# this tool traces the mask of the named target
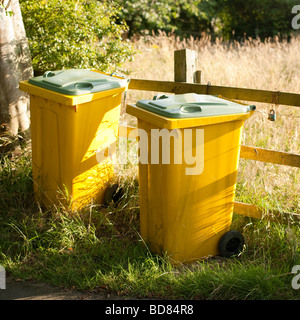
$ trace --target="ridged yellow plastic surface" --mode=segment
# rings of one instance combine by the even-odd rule
[[[174,119],[166,118],[139,108],[134,105],[127,105],[127,113],[136,116],[138,120],[138,127],[146,131],[148,135],[148,143],[149,159],[148,164],[139,163],[140,201],[140,221],[141,235],[153,253],[166,254],[176,263],[186,263],[213,256],[218,255],[218,243],[223,234],[230,230],[232,221],[233,205],[238,167],[242,131],[245,120],[249,118],[253,112],[248,112],[244,114],[209,117],[211,118]],[[183,156],[181,164],[175,164],[172,158],[170,164],[151,164],[151,129],[162,129],[163,127],[169,130],[179,127],[183,138],[185,133],[184,129],[191,128],[194,136],[197,129],[203,129],[204,137],[203,172],[198,175],[186,175],[186,168],[192,166],[186,164]],[[170,154],[174,153],[174,142],[170,138]],[[193,143],[193,154],[196,154],[196,144]],[[160,142],[160,153],[162,150],[162,142]]]
[[[91,202],[102,203],[105,191],[114,173],[113,164],[107,159],[99,164],[96,157],[96,153],[114,141],[108,141],[107,135],[102,133],[107,129],[112,130],[117,138],[122,94],[126,88],[122,87],[106,91],[78,96],[64,95],[32,85],[26,81],[20,83],[20,90],[30,93],[31,133],[34,191],[36,199],[44,206],[48,207],[62,203],[68,206],[73,210],[80,209]]]

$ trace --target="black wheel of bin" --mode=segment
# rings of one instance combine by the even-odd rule
[[[124,194],[123,188],[118,185],[120,184],[114,184],[108,188],[105,193],[104,199],[104,203],[107,205],[108,205],[112,202],[115,204],[117,204],[120,200]]]
[[[243,249],[244,243],[244,239],[243,235],[239,232],[234,230],[230,230],[223,235],[219,242],[219,251],[221,256],[228,258],[239,254]]]

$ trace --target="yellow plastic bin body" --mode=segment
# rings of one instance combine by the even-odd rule
[[[85,84],[88,82],[78,82],[80,78],[89,75],[89,72],[93,72],[95,78],[104,76],[106,80],[111,81],[110,77],[101,73],[87,70],[67,70],[67,78],[74,77],[75,85],[79,90],[75,90],[76,95],[63,94],[64,91],[58,92],[52,91],[26,81],[20,83],[20,89],[30,94],[31,133],[34,191],[36,200],[44,206],[49,207],[61,203],[70,206],[72,210],[80,209],[92,201],[96,203],[103,203],[104,194],[113,175],[113,165],[108,156],[99,164],[97,158],[97,152],[101,152],[109,145],[113,143],[114,136],[105,134],[108,128],[118,136],[118,129],[122,94],[125,89],[124,79],[113,77],[121,83],[111,84],[103,89],[96,86],[101,84],[102,78],[97,84],[97,79],[92,79],[93,85]],[[95,87],[96,92],[91,92],[90,87]]]
[[[238,167],[242,130],[244,121],[250,117],[255,106],[243,106],[243,112],[222,115],[204,116],[200,114],[194,117],[191,113],[188,118],[169,118],[142,108],[152,102],[144,101],[139,105],[127,105],[127,113],[136,116],[138,120],[138,128],[147,132],[148,140],[148,163],[139,163],[140,228],[141,235],[153,253],[166,254],[175,262],[185,263],[194,261],[219,254],[218,244],[221,238],[231,227],[236,182]],[[175,161],[175,155],[178,150],[178,144],[174,153],[175,139],[170,138],[170,163],[162,164],[162,152],[166,145],[161,138],[159,145],[160,154],[159,163],[151,164],[151,142],[153,129],[162,130],[166,128],[171,135],[176,137],[176,129],[180,130],[182,150],[181,159]],[[186,163],[184,155],[185,133],[192,139],[192,155],[201,154],[198,163],[194,163],[195,174],[187,174],[188,168],[192,169],[193,165]],[[219,98],[203,95],[184,94],[179,99],[188,101],[187,105],[194,105],[193,100],[205,101],[197,103],[203,107],[207,99],[214,101]],[[196,133],[198,129],[199,139],[196,145]],[[216,107],[222,109],[222,103]],[[191,134],[184,129],[191,129]],[[207,107],[212,107],[212,101]],[[221,99],[226,104],[227,100]],[[141,145],[142,138],[138,141]]]

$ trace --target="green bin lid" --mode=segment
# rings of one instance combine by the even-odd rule
[[[164,95],[156,99],[156,97],[152,100],[140,100],[135,104],[139,107],[160,115],[170,118],[180,118],[203,117],[208,117],[233,114],[240,114],[250,112],[250,110],[255,110],[255,106],[251,105],[244,105],[228,100],[220,98],[215,96],[202,94],[188,93],[189,94],[168,95],[170,96]]]
[[[49,90],[67,95],[79,95],[98,92],[112,89],[120,87],[125,87],[127,84],[127,79],[119,77],[115,77],[111,76],[101,73],[93,71],[89,69],[67,69],[69,70],[49,71],[45,72],[44,75],[36,77],[31,78],[28,82],[32,84]]]

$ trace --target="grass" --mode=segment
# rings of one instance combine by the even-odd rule
[[[12,160],[3,159],[0,188],[1,194],[1,212],[0,217],[1,239],[0,243],[1,251],[0,262],[14,278],[35,279],[64,287],[86,290],[113,292],[120,295],[127,295],[142,298],[175,299],[299,299],[299,293],[291,287],[292,267],[300,262],[299,237],[299,224],[291,221],[289,226],[265,221],[255,220],[239,216],[234,217],[233,228],[242,231],[246,239],[247,246],[239,258],[231,259],[216,257],[190,265],[173,266],[167,257],[161,257],[151,254],[139,234],[138,211],[138,181],[124,176],[123,185],[126,194],[118,206],[105,208],[90,206],[80,213],[71,213],[61,206],[52,211],[44,211],[33,202],[30,154],[25,153]]]
[[[300,298],[299,290],[292,289],[291,282],[293,277],[292,266],[300,264],[300,233],[299,222],[291,220],[286,224],[253,219],[235,215],[232,228],[242,232],[246,241],[246,247],[240,256],[232,259],[215,257],[189,265],[173,266],[168,256],[160,257],[149,252],[139,233],[139,208],[137,166],[119,168],[118,179],[126,192],[118,205],[105,208],[98,205],[87,206],[82,212],[72,213],[62,206],[50,211],[42,210],[33,200],[30,146],[17,152],[6,152],[1,159],[0,184],[0,263],[13,278],[34,279],[64,287],[87,290],[112,292],[121,295],[143,298],[174,299],[246,299],[250,300],[269,299],[291,300]],[[133,77],[166,80],[173,80],[172,69],[173,50],[186,46],[199,51],[203,82],[209,81],[213,84],[233,85],[300,92],[300,81],[297,72],[300,39],[294,38],[290,43],[253,40],[241,44],[235,43],[231,45],[220,41],[213,45],[207,37],[199,41],[192,38],[183,41],[161,33],[160,37],[150,37],[146,40],[135,40],[135,45],[142,53],[127,67]],[[275,209],[281,212],[299,213],[299,169],[241,159],[238,178],[236,200],[256,204],[265,210]],[[291,107],[275,106],[278,120],[274,123],[267,120],[267,114],[270,106],[259,104],[257,113],[245,125],[243,144],[299,153],[299,111]],[[152,95],[152,93],[128,92],[128,102]]]

